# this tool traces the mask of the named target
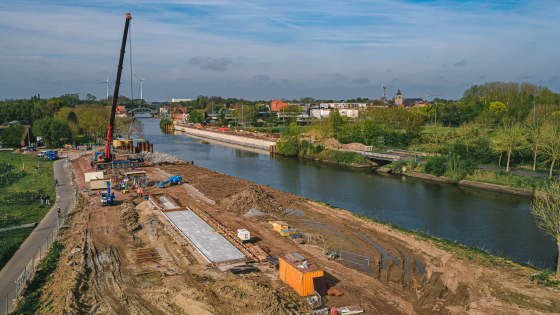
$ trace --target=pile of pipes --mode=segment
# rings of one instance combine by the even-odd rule
[[[146,161],[154,163],[170,163],[185,162],[185,161],[178,157],[172,155],[156,152],[149,152],[144,151],[140,152],[144,159]]]
[[[134,154],[142,152],[153,152],[153,144],[148,141],[138,142],[137,141],[136,146],[135,148],[132,141],[131,141],[127,143],[121,141],[121,145],[116,149],[127,151],[130,153]]]

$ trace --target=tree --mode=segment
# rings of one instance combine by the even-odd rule
[[[461,125],[457,130],[457,135],[459,139],[460,140],[464,143],[467,149],[467,152],[469,152],[469,147],[470,147],[474,144],[480,139],[481,135],[480,129],[477,128],[475,124],[471,122],[472,123],[466,123]]]
[[[432,132],[424,133],[423,136],[425,143],[429,145],[432,149],[434,156],[437,156],[437,153],[440,153],[440,149],[443,143],[445,142],[446,138],[446,133],[435,131]]]
[[[495,147],[503,151],[507,152],[508,157],[506,171],[510,171],[510,165],[511,155],[513,152],[520,151],[525,147],[526,141],[521,128],[517,125],[510,125],[512,126],[507,126],[499,130],[493,140]]]
[[[537,122],[538,123],[528,125],[525,129],[527,136],[528,140],[528,146],[531,150],[533,154],[534,158],[533,171],[537,170],[536,169],[537,156],[541,152],[544,139],[546,135],[543,132],[542,124]]]
[[[535,218],[537,226],[546,234],[553,237],[556,241],[559,252],[560,250],[560,183],[556,182],[551,182],[549,188],[542,192],[535,195],[535,197],[531,207],[531,212]],[[560,260],[559,258],[556,268],[556,278],[560,280]]]
[[[498,113],[505,112],[507,108],[506,109],[506,105],[500,102],[496,101],[497,102],[491,102],[489,107],[489,111]]]
[[[444,175],[449,182],[456,184],[460,181],[466,176],[467,172],[465,168],[465,163],[462,161],[460,156],[454,153],[447,162],[447,169]]]
[[[0,142],[1,140],[3,146],[7,146],[15,148],[21,148],[21,142],[25,131],[25,127],[19,123],[14,126],[10,126],[5,129],[2,133],[0,138]]]
[[[301,146],[299,129],[295,123],[293,123],[283,129],[285,130],[282,132],[280,140],[277,143],[277,149],[278,153],[288,156],[298,156]]]
[[[42,119],[35,122],[33,129],[36,135],[41,136],[47,147],[53,147],[62,144],[64,140],[68,139],[70,136],[70,130],[67,122],[63,120],[58,119],[51,117],[47,117]]]
[[[189,122],[194,123],[202,123],[204,120],[204,116],[200,112],[195,110],[190,113],[189,114],[188,118]]]
[[[88,93],[86,96],[86,100],[89,101],[95,101],[97,100],[97,96],[96,98],[95,96]]]
[[[552,178],[553,170],[556,161],[560,160],[560,127],[549,123],[543,127],[543,145],[542,149],[547,162],[551,163],[550,169],[549,178]]]

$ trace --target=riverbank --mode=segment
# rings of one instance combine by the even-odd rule
[[[229,230],[246,229],[251,232],[251,242],[254,246],[267,247],[274,258],[297,252],[324,271],[326,281],[344,293],[341,297],[328,297],[322,300],[329,307],[359,305],[369,314],[452,314],[475,313],[509,314],[557,312],[560,300],[557,293],[528,280],[534,270],[499,257],[418,232],[408,233],[393,225],[359,217],[349,212],[266,186],[193,165],[178,163],[159,168],[149,165],[142,168],[150,177],[146,195],[165,193],[175,198],[180,205],[198,209]],[[224,313],[297,314],[310,312],[305,298],[292,294],[266,262],[256,262],[251,265],[258,270],[244,277],[232,275],[226,265],[211,269],[193,246],[182,246],[178,231],[170,227],[160,211],[152,208],[141,198],[115,191],[118,206],[100,207],[97,197],[80,192],[88,201],[72,221],[61,241],[64,247],[57,269],[43,289],[42,308],[38,313],[88,312],[93,309],[105,313],[185,313],[208,314]],[[281,220],[305,235],[306,242],[300,244],[274,231],[268,221]],[[87,156],[71,161],[79,186],[88,167]],[[155,181],[168,178],[171,174],[180,175],[189,182],[164,188],[154,187]],[[153,251],[158,260],[138,259],[139,249]],[[328,259],[322,248],[342,251],[342,258]],[[67,288],[74,288],[69,295]]]
[[[499,172],[476,169],[472,175],[468,174],[465,179],[460,180],[456,185],[507,194],[517,195],[532,198],[537,191],[545,188],[547,179],[525,175],[511,174],[503,172]],[[411,164],[402,161],[390,164],[376,170],[383,173],[390,173],[450,184],[453,184],[444,177],[420,172],[416,170],[411,170]],[[503,185],[504,182],[509,183],[514,182],[516,186]],[[509,177],[515,177],[514,181]]]
[[[223,132],[217,131],[212,131],[178,124],[173,126],[176,131],[181,131],[187,134],[192,135],[199,137],[223,142],[247,147],[260,149],[272,152],[276,152],[275,151],[276,142],[268,139],[262,139],[255,137],[250,137],[247,135],[241,135],[231,134]]]

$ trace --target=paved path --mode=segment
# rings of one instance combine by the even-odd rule
[[[51,230],[56,224],[58,215],[56,210],[58,206],[63,210],[72,198],[75,192],[71,182],[70,176],[65,165],[65,157],[59,160],[54,162],[54,176],[59,182],[60,186],[56,187],[56,193],[57,197],[54,205],[39,224],[24,242],[19,249],[0,272],[0,302],[10,290],[14,284],[16,279],[21,273],[45,239]]]

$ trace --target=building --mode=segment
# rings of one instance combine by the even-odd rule
[[[174,99],[173,97],[172,102],[172,103],[181,102],[189,102],[193,100],[189,99]]]
[[[394,98],[394,104],[397,106],[403,106],[404,102],[403,101],[403,96],[400,91],[400,88]]]
[[[116,111],[116,115],[119,116],[126,116],[127,112],[125,106],[117,106]],[[105,108],[109,108],[107,109],[111,110],[112,106],[105,106]]]
[[[180,122],[183,122],[187,120],[188,118],[187,107],[174,107],[171,112],[170,114],[170,118],[173,120]]]
[[[326,292],[326,285],[324,275],[324,271],[316,265],[312,264],[299,254],[294,253],[292,254],[288,254],[283,257],[279,257],[279,278],[301,296],[303,297],[314,294],[317,291],[321,292],[321,288],[325,288]]]
[[[282,100],[272,100],[271,103],[270,107],[271,111],[279,111],[283,108],[285,108],[289,105]]]
[[[415,106],[423,107],[425,104],[423,99],[421,98],[406,98],[408,99],[404,99],[403,105],[407,108]]]
[[[358,109],[348,108],[339,109],[323,108],[311,108],[310,111],[309,115],[314,118],[319,119],[323,118],[327,118],[329,117],[331,112],[337,110],[341,116],[353,118],[357,118],[359,115],[359,111]]]

